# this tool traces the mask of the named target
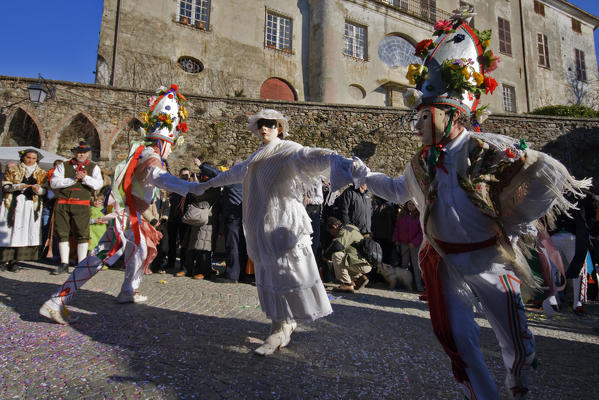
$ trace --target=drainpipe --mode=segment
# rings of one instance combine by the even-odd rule
[[[526,96],[527,112],[531,112],[530,102],[528,78],[527,65],[527,60],[525,46],[524,23],[523,19],[523,15],[522,0],[519,0],[520,25],[521,31],[521,37],[523,57],[524,79]]]
[[[115,27],[113,47],[113,53],[111,73],[110,82],[110,86],[114,86],[115,74],[116,63],[117,53],[117,49],[119,32],[120,10],[120,0],[117,0],[116,15]]]

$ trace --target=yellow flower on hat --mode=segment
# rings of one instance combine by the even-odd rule
[[[471,74],[470,73],[468,66],[463,66],[461,70],[462,75],[467,79],[470,79]]]
[[[476,82],[477,87],[478,86],[480,86],[483,84],[484,80],[484,76],[476,71],[472,74]]]
[[[188,113],[187,109],[183,106],[181,106],[180,109],[180,113],[182,118],[185,119],[187,118],[188,114]]]
[[[147,123],[149,122],[148,114],[146,112],[142,112],[142,114],[141,115],[144,122]]]
[[[421,64],[411,64],[408,66],[408,70],[406,76],[410,84],[416,84],[416,77],[420,76],[424,70],[424,66]]]
[[[485,48],[488,48],[490,44],[490,39],[488,39],[482,42],[482,46]]]

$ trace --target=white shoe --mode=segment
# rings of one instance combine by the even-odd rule
[[[39,311],[41,315],[52,320],[58,324],[67,325],[78,320],[78,317],[73,316],[66,307],[67,306],[62,306],[58,308],[55,307],[52,300],[47,300],[42,306]]]
[[[137,292],[131,293],[127,293],[121,292],[117,297],[117,302],[122,304],[127,303],[138,303],[147,301],[147,297]]]
[[[270,336],[265,340],[264,344],[255,350],[255,353],[263,356],[270,355],[280,348],[285,347],[289,344],[290,340],[290,336],[297,327],[297,323],[294,321],[290,323],[282,322],[273,322],[272,332]]]

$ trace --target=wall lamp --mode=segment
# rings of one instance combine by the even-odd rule
[[[56,88],[48,83],[40,74],[38,77],[38,82],[33,83],[28,87],[29,97],[4,106],[0,106],[0,113],[5,111],[4,110],[28,100],[32,102],[33,104],[38,105],[43,103],[49,95],[49,98],[55,100],[56,92]]]
[[[42,104],[46,99],[49,94],[51,100],[52,99],[55,100],[56,88],[48,83],[39,73],[38,76],[38,82],[31,84],[28,88],[30,101],[36,104]]]

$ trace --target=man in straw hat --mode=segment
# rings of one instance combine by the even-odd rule
[[[127,159],[117,165],[110,203],[115,207],[107,231],[88,257],[82,260],[59,290],[41,306],[40,313],[58,323],[65,324],[73,320],[66,308],[66,304],[70,302],[75,292],[105,264],[111,265],[125,254],[126,266],[124,281],[117,299],[118,303],[142,302],[148,299],[137,292],[144,272],[157,254],[156,245],[162,236],[151,225],[142,219],[141,215],[156,199],[159,188],[184,195],[198,189],[198,184],[182,180],[167,173],[164,162],[171,152],[171,146],[182,141],[182,133],[187,132],[187,124],[183,120],[188,114],[182,104],[186,99],[178,92],[175,84],[168,89],[164,88],[159,89],[157,98],[150,98],[150,111],[144,114],[143,140],[133,144]]]
[[[434,332],[451,360],[454,376],[462,385],[469,399],[499,399],[498,389],[484,361],[479,342],[479,328],[474,319],[473,304],[480,302],[498,339],[507,373],[505,382],[510,398],[524,399],[528,390],[526,379],[529,368],[535,364],[535,345],[533,336],[528,327],[520,292],[521,283],[534,288],[539,288],[521,251],[525,243],[534,245],[536,238],[535,221],[543,216],[566,211],[574,206],[563,195],[567,192],[582,196],[581,189],[590,186],[590,180],[576,181],[561,163],[547,155],[528,148],[525,141],[494,134],[469,132],[463,125],[468,119],[475,118],[473,124],[476,130],[487,112],[478,105],[481,93],[492,93],[497,83],[487,74],[496,67],[498,60],[488,48],[491,31],[480,32],[471,28],[467,22],[473,14],[470,8],[456,10],[450,21],[438,21],[435,25],[436,42],[425,40],[416,45],[416,53],[426,62],[409,66],[407,78],[417,87],[408,91],[405,101],[417,110],[416,129],[424,145],[407,166],[403,175],[395,179],[380,173],[373,173],[358,159],[353,160],[351,171],[355,184],[367,183],[369,189],[378,196],[401,205],[411,199],[419,209],[424,236],[419,256]]]
[[[77,259],[80,263],[87,255],[89,238],[89,225],[91,210],[91,205],[90,201],[93,193],[102,187],[103,181],[100,167],[89,159],[91,148],[85,141],[80,141],[78,145],[72,148],[73,158],[65,163],[60,163],[54,170],[50,184],[51,188],[55,191],[57,198],[56,207],[54,213],[54,229],[57,236],[60,256],[60,264],[52,273],[53,275],[68,273],[68,269],[70,250],[69,242],[72,225],[77,247]]]

